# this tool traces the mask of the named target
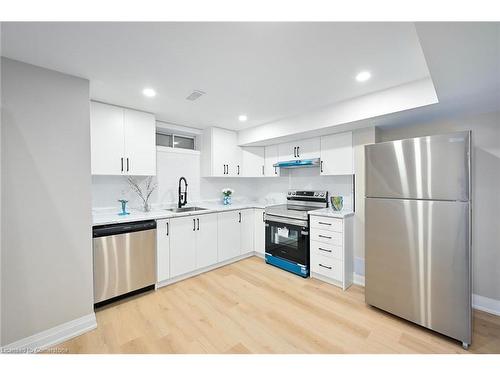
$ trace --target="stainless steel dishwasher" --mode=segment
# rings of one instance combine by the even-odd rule
[[[93,228],[94,297],[94,303],[99,304],[119,296],[154,285],[156,281],[156,224],[155,220],[97,226]]]

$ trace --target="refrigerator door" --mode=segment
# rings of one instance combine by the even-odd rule
[[[422,137],[368,145],[365,148],[366,176],[366,197],[422,199],[469,201],[470,131],[442,135]]]
[[[409,200],[366,198],[365,202],[366,226],[366,277],[365,298],[367,303],[466,343],[471,343],[471,290],[469,224],[470,214],[468,202],[427,201]]]

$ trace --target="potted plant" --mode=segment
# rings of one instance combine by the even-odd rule
[[[226,205],[230,205],[231,203],[231,196],[234,192],[234,190],[229,188],[224,188],[223,190],[222,188],[223,200],[223,204]]]

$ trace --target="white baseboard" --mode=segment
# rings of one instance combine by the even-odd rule
[[[473,293],[472,306],[473,308],[479,310],[500,316],[500,300],[497,300],[482,296],[474,294]]]
[[[92,313],[87,315],[65,323],[33,335],[14,342],[1,348],[3,353],[35,353],[39,351],[50,347],[80,335],[96,328],[97,326],[96,317],[94,313]]]
[[[265,254],[260,252],[255,251],[254,250],[253,255],[263,259],[265,259]]]
[[[356,273],[354,273],[353,276],[353,283],[356,285],[363,286],[364,288],[365,284],[365,277],[364,275],[360,275]]]

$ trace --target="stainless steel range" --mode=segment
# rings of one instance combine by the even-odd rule
[[[266,248],[265,259],[267,263],[304,277],[309,277],[309,217],[308,212],[317,209],[326,208],[328,205],[328,191],[306,191],[290,190],[287,194],[287,204],[266,207],[265,212],[266,242],[265,246]]]

